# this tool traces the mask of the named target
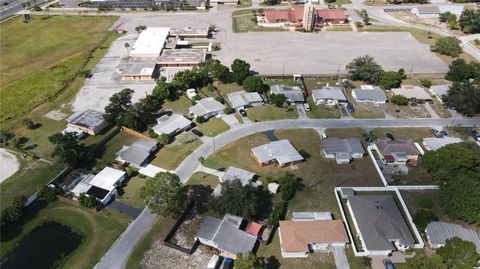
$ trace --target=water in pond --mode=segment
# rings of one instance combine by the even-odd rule
[[[82,243],[83,237],[77,233],[73,231],[70,227],[57,222],[47,221],[35,228],[22,239],[14,250],[9,254],[2,258],[1,269],[48,269],[57,267],[61,263],[62,259],[71,253]]]

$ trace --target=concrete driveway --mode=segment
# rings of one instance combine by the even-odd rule
[[[333,254],[336,266],[337,269],[350,269],[350,268],[346,255],[345,251],[345,247],[333,247]]]

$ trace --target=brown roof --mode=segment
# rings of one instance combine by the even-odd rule
[[[287,252],[308,252],[309,250],[308,245],[316,243],[345,243],[349,242],[342,220],[326,220],[304,221],[294,221],[288,220],[286,221],[280,221],[280,229],[279,229],[281,240],[282,249]]]
[[[347,18],[344,11],[340,9],[317,9],[316,11],[316,15],[324,19],[325,20],[346,20]]]
[[[270,22],[280,21],[284,21],[292,23],[297,23],[303,20],[303,13],[304,9],[303,5],[296,5],[291,8],[287,9],[275,10],[265,10],[264,13],[266,19]]]

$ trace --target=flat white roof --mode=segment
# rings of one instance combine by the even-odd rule
[[[291,162],[301,161],[305,159],[297,152],[297,151],[291,143],[287,140],[280,140],[278,141],[274,141],[268,144],[262,145],[251,149],[252,152],[261,163],[266,163],[275,160],[281,165],[287,164]]]
[[[424,138],[423,141],[425,146],[428,147],[429,150],[436,150],[445,146],[449,144],[458,143],[462,142],[462,139],[454,137],[450,137],[436,138],[428,137],[430,138]]]
[[[89,183],[91,185],[107,190],[112,191],[115,187],[115,185],[120,179],[124,177],[126,173],[123,171],[108,167],[106,167],[96,175]]]
[[[149,27],[141,33],[138,38],[133,47],[130,51],[129,55],[135,57],[135,56],[142,57],[154,57],[159,56],[163,49],[165,42],[169,35],[170,28],[166,27]]]

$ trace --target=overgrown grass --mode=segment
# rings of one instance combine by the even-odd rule
[[[122,184],[123,186],[121,191],[119,191],[120,196],[115,199],[121,202],[135,207],[141,208],[145,207],[145,201],[141,198],[140,193],[141,188],[145,185],[147,179],[136,176],[131,178],[127,181]]]

